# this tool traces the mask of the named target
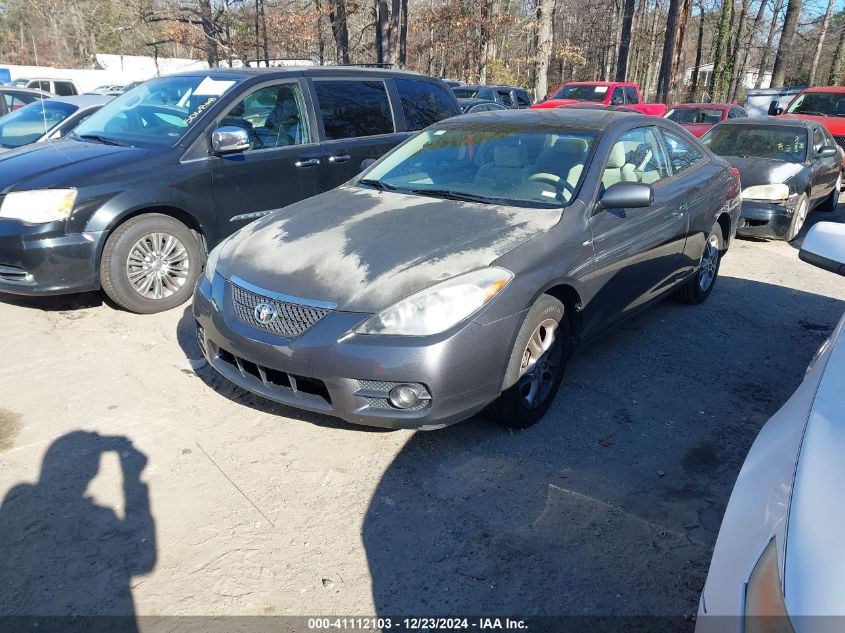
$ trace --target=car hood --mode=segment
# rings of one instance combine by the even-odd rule
[[[732,166],[739,170],[743,188],[756,185],[779,183],[788,183],[789,179],[801,171],[803,164],[763,158],[731,156],[723,156]]]
[[[264,289],[305,299],[333,302],[340,310],[376,313],[415,291],[459,274],[487,266],[504,254],[554,226],[561,217],[562,210],[531,209],[445,200],[431,197],[378,191],[361,187],[343,186],[334,190],[289,206],[242,229],[223,248],[216,270],[226,278],[237,278]]]
[[[784,571],[785,600],[790,615],[816,615],[845,616],[845,603],[842,599],[842,591],[845,586],[845,541],[842,534],[845,521],[845,507],[842,502],[842,482],[845,477],[845,398],[845,317],[843,317],[830,341],[831,351],[811,409],[796,469],[789,514]]]
[[[113,146],[95,142],[86,142],[69,139],[64,141],[32,144],[0,154],[0,195],[13,190],[80,186],[80,177],[100,176],[107,170],[133,162],[147,154],[149,150],[127,147]]]

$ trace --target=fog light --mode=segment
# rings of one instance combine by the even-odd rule
[[[392,405],[400,409],[410,409],[419,405],[422,400],[430,400],[430,395],[422,385],[412,384],[400,384],[391,389],[389,393],[389,400]]]

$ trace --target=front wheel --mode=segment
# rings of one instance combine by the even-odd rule
[[[699,304],[706,300],[713,288],[719,271],[723,244],[723,237],[721,225],[717,222],[708,236],[703,250],[698,271],[678,292],[678,298],[682,301],[692,305]]]
[[[568,353],[568,328],[563,303],[549,295],[542,295],[530,309],[519,331],[509,361],[504,383],[505,389],[489,410],[496,421],[511,428],[525,428],[539,421],[551,406],[559,387]]]
[[[805,222],[810,210],[810,203],[806,193],[800,196],[797,202],[796,207],[790,227],[785,237],[786,241],[793,241],[799,234]]]
[[[840,189],[841,191],[843,177],[841,172],[840,172],[833,190],[821,208],[825,211],[836,211],[838,207],[840,198]]]
[[[151,314],[174,308],[182,304],[190,297],[201,270],[203,262],[202,250],[193,232],[180,222],[168,216],[151,213],[132,218],[117,228],[109,238],[104,248],[100,269],[102,288],[116,304],[129,311],[144,314]]]

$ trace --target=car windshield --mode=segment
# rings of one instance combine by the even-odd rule
[[[789,106],[787,112],[795,114],[802,114],[822,116],[834,116],[841,117],[845,116],[845,93],[812,92],[800,94]]]
[[[702,143],[717,155],[724,156],[754,157],[792,162],[805,162],[807,154],[807,129],[799,127],[753,125],[720,125],[709,130],[701,139]]]
[[[689,107],[687,108],[678,108],[670,110],[665,117],[680,124],[712,124],[714,125],[722,120],[723,110],[716,108],[697,108]]]
[[[8,149],[15,148],[34,142],[60,124],[78,109],[77,106],[53,100],[45,99],[30,104],[0,118],[0,147]]]
[[[569,84],[562,87],[549,98],[554,99],[569,99],[588,102],[603,102],[608,90],[608,86],[602,85],[573,85]]]
[[[236,80],[215,78],[204,75],[178,75],[150,80],[124,93],[106,105],[77,128],[74,134],[75,138],[121,145],[148,147],[174,145],[212,104],[235,85]]]
[[[363,186],[457,200],[545,209],[565,207],[573,200],[581,181],[595,137],[593,133],[580,130],[567,130],[560,127],[527,126],[495,122],[492,118],[482,116],[471,125],[452,126],[424,131],[403,144],[361,176],[357,182]]]
[[[459,88],[453,88],[453,92],[457,98],[476,98],[480,90],[481,89],[475,88],[471,88],[461,87]]]

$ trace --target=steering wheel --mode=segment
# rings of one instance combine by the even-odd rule
[[[544,182],[554,186],[558,195],[562,195],[564,192],[569,194],[564,200],[568,202],[574,195],[575,191],[573,186],[567,181],[562,179],[560,176],[546,172],[540,172],[530,176],[528,180],[531,182]]]

